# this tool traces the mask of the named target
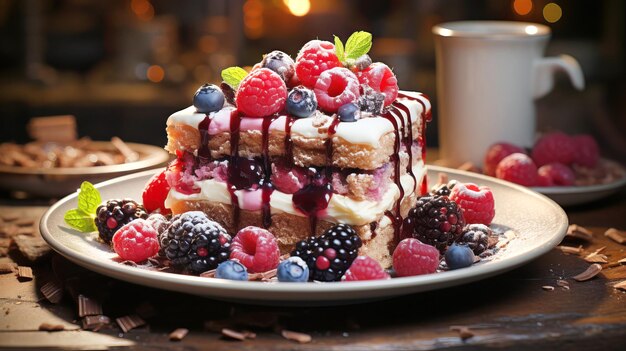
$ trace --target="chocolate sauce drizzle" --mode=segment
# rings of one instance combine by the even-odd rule
[[[231,112],[230,119],[230,157],[228,171],[227,187],[231,200],[231,204],[233,208],[233,228],[237,228],[239,222],[240,212],[238,197],[236,193],[236,187],[233,183],[233,178],[235,177],[236,167],[233,167],[233,163],[238,156],[239,152],[240,127],[241,121],[241,116],[239,111],[236,109]]]
[[[269,155],[269,126],[276,120],[276,116],[270,116],[264,118],[262,125],[262,159],[264,171],[264,178],[262,186],[262,202],[261,206],[262,212],[262,221],[263,227],[267,229],[271,224],[271,212],[270,203],[271,195],[274,190],[270,179],[271,175],[271,161]]]

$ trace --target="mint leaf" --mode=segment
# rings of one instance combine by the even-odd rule
[[[95,213],[91,215],[81,210],[76,208],[70,210],[65,213],[64,218],[65,222],[70,226],[82,232],[89,232],[96,231],[97,229],[94,222]]]
[[[344,46],[340,38],[335,35],[334,37],[335,53],[340,62],[341,62],[345,64],[345,55]]]
[[[372,37],[371,33],[363,31],[359,31],[352,34],[348,39],[345,45],[345,55],[346,59],[356,59],[363,55],[368,53],[371,48],[372,44]]]
[[[236,66],[234,67],[230,67],[223,70],[222,69],[221,76],[224,81],[234,89],[237,89],[241,81],[247,76],[248,72],[240,67]]]
[[[86,181],[81,184],[80,190],[78,196],[78,209],[81,210],[87,214],[95,213],[97,208],[102,202],[100,194],[98,190],[89,182]]]

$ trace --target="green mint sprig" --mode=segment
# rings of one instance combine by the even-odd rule
[[[372,37],[371,33],[363,31],[353,32],[346,42],[345,46],[337,36],[334,36],[335,49],[335,53],[339,60],[345,65],[357,59],[361,56],[367,54],[371,48],[372,44]]]
[[[249,73],[240,67],[236,66],[234,67],[230,67],[222,70],[221,74],[222,80],[236,90],[241,82],[247,75]]]
[[[69,226],[82,232],[89,232],[96,231],[97,229],[94,222],[94,218],[96,217],[96,209],[102,203],[100,192],[90,183],[86,181],[81,184],[78,196],[78,207],[67,211],[64,216],[64,220]]]

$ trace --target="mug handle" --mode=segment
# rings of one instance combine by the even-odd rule
[[[554,73],[558,71],[564,71],[569,77],[574,87],[579,90],[583,90],[585,85],[584,76],[579,64],[573,56],[565,55],[560,55],[556,57],[546,57],[535,60],[533,70],[534,68],[534,84],[533,97],[536,98],[542,97],[551,91],[554,85]]]

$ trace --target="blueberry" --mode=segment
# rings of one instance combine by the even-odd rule
[[[285,260],[280,263],[277,270],[277,277],[280,282],[306,282],[309,277],[309,269],[306,263],[300,257],[296,256],[292,256]]]
[[[360,108],[357,104],[353,103],[349,103],[341,106],[338,110],[338,114],[341,122],[355,122],[360,116]]]
[[[451,244],[453,245],[449,246],[445,254],[445,259],[446,263],[451,270],[468,267],[474,263],[474,254],[471,248],[466,245]]]
[[[289,82],[295,73],[295,64],[293,60],[290,56],[285,53],[277,50],[265,55],[264,56],[260,66],[267,68],[277,73],[285,82]]]
[[[315,95],[312,90],[306,88],[302,86],[299,86],[294,88],[290,91],[287,99],[286,106],[287,112],[297,117],[301,118],[305,118],[310,116],[317,108],[317,100]]]
[[[193,100],[193,105],[195,106],[198,113],[208,113],[220,110],[224,104],[224,95],[219,87],[215,85],[204,84],[198,89],[194,95]]]
[[[246,267],[237,260],[229,260],[221,263],[218,266],[215,273],[215,277],[224,279],[235,280],[248,281],[248,273]]]

